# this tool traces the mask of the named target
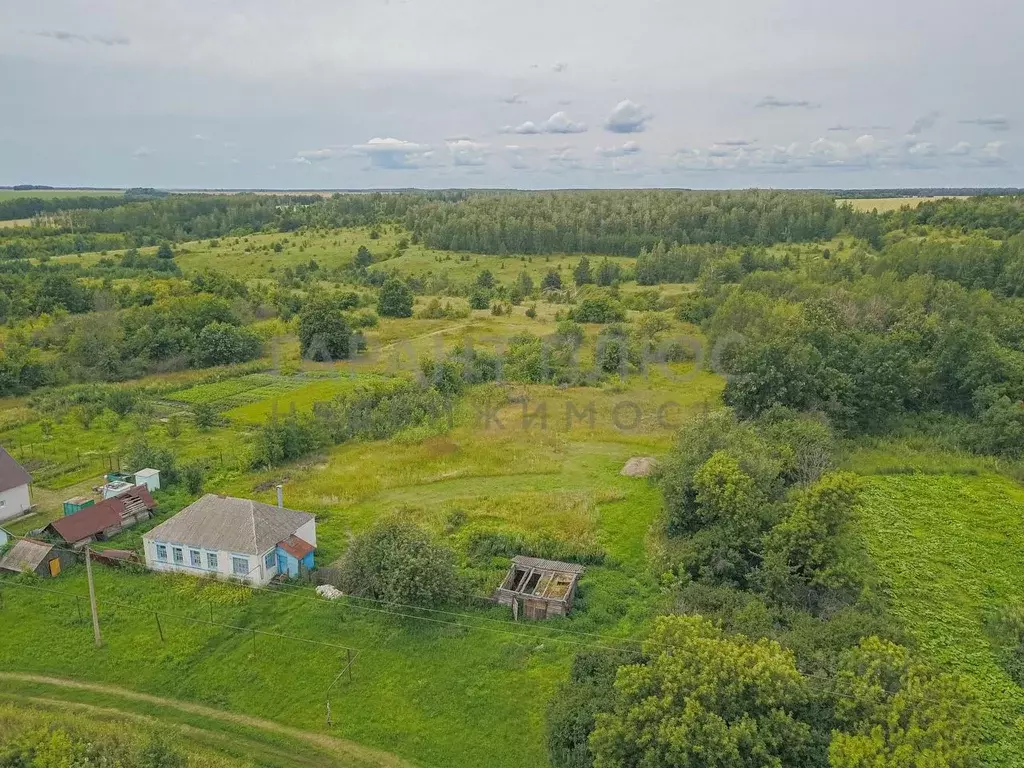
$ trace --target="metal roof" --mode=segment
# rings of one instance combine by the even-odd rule
[[[52,550],[53,546],[49,544],[32,540],[23,539],[16,542],[13,546],[0,561],[0,569],[20,573],[27,570],[32,572],[42,563]]]
[[[4,448],[0,447],[0,492],[6,491],[32,482],[30,475]]]
[[[259,501],[207,494],[143,536],[144,540],[186,545],[209,550],[259,555],[291,536],[303,525],[315,518],[312,514],[273,506]]]
[[[295,535],[293,535],[278,543],[278,547],[299,560],[303,559],[304,557],[315,550],[314,546]]]
[[[122,523],[122,515],[129,504],[135,503],[150,510],[156,507],[146,485],[137,485],[115,496],[84,508],[78,512],[53,521],[47,526],[68,543],[76,543]]]
[[[525,556],[515,556],[512,561],[518,566],[522,568],[532,568],[540,570],[553,571],[576,574],[582,573],[584,569],[582,565],[566,562],[549,560]]]

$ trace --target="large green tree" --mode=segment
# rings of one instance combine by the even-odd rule
[[[808,700],[807,684],[797,669],[792,655],[773,641],[731,637],[700,616],[665,616],[657,618],[652,634],[643,647],[647,662],[620,667],[617,677],[613,711],[598,715],[590,741],[595,768],[755,768],[809,765],[814,758],[811,728],[800,714]]]
[[[371,530],[354,541],[343,558],[340,568],[341,573],[339,586],[346,592],[391,603],[433,606],[447,602],[459,593],[459,583],[454,554],[450,548],[434,540],[426,531],[412,523],[395,519],[386,519],[376,524]]]
[[[796,603],[807,610],[818,613],[829,598],[853,600],[863,583],[864,562],[852,531],[860,485],[858,477],[850,473],[834,473],[823,477],[816,483],[802,492],[790,506],[786,515],[767,535],[760,579],[772,596]]]
[[[391,277],[384,282],[380,289],[377,307],[378,314],[385,317],[412,317],[413,294],[406,283],[395,277]]]
[[[967,768],[978,765],[978,714],[973,694],[963,681],[951,675],[938,673],[913,657],[907,648],[870,636],[847,653],[836,679],[836,719],[839,729],[834,732],[829,749],[829,761],[831,768]]]
[[[259,356],[262,346],[260,338],[251,330],[219,322],[213,322],[202,329],[198,335],[193,350],[194,364],[198,367],[221,365],[251,360]]]
[[[352,331],[341,309],[339,302],[335,297],[323,295],[312,298],[306,302],[299,315],[299,328],[300,350],[304,358],[323,361],[347,359],[352,351]]]

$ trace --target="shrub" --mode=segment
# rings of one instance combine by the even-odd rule
[[[381,287],[378,299],[377,310],[378,314],[385,317],[412,317],[413,294],[407,285],[400,279],[393,277],[387,279]]]
[[[570,312],[570,317],[580,323],[606,323],[621,322],[625,320],[625,312],[619,304],[606,297],[597,297],[595,298],[586,298]]]
[[[369,532],[356,539],[340,562],[339,587],[347,593],[392,603],[426,606],[448,603],[454,600],[461,592],[455,564],[455,556],[450,548],[437,542],[425,531],[412,523],[395,519],[388,519],[377,523]]]
[[[340,360],[348,358],[352,351],[352,332],[343,314],[339,298],[332,296],[321,296],[308,301],[303,307],[299,317],[300,352],[304,358],[322,361]]]
[[[207,367],[248,361],[258,357],[262,350],[262,343],[259,337],[248,329],[220,322],[214,322],[205,326],[199,334],[193,352],[194,363],[198,367]]]

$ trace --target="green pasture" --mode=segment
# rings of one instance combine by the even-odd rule
[[[863,529],[873,558],[891,591],[893,609],[928,657],[942,668],[965,675],[977,693],[983,714],[982,729],[987,740],[990,765],[1024,765],[1024,692],[1002,669],[984,626],[993,611],[1009,602],[1019,602],[1024,595],[1024,492],[1018,484],[991,473],[877,475],[868,479],[863,510]]]

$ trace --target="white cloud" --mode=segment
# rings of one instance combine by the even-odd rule
[[[616,133],[637,133],[645,130],[645,124],[651,117],[642,106],[628,99],[618,103],[611,113],[605,124],[606,130]]]
[[[531,121],[527,121],[517,126],[506,126],[500,130],[501,133],[512,134],[530,135],[539,134],[543,132],[541,128]]]
[[[979,160],[982,163],[988,165],[1003,165],[1006,161],[1002,156],[1002,149],[1006,146],[1006,142],[1002,141],[993,141],[985,144],[980,151]]]
[[[563,134],[581,133],[586,132],[587,128],[584,124],[575,122],[564,111],[560,111],[553,114],[543,125],[544,131],[548,133]]]
[[[946,149],[946,154],[952,156],[967,156],[971,154],[973,150],[972,145],[968,142],[964,141],[959,141],[947,150]]]
[[[561,73],[567,70],[568,66],[568,63],[560,61],[555,63],[552,67],[552,71],[556,73]]]
[[[193,140],[200,141],[208,141],[209,137],[203,134],[199,133],[198,133],[193,136]]]
[[[620,146],[606,147],[596,147],[595,152],[600,155],[607,157],[624,157],[628,155],[634,155],[639,153],[641,149],[637,142],[631,140],[626,142]]]
[[[587,125],[573,121],[565,111],[558,111],[546,120],[539,124],[532,121],[527,121],[517,126],[506,126],[500,129],[501,133],[509,134],[532,135],[545,133],[552,134],[565,134],[582,133],[587,131]]]
[[[307,163],[316,163],[325,161],[333,158],[336,154],[332,149],[324,148],[325,149],[307,150],[302,150],[296,153],[296,159],[301,161],[303,160]]]
[[[524,97],[519,93],[515,93],[510,96],[501,99],[505,104],[514,105],[519,105],[527,103]]]
[[[429,146],[389,137],[385,138],[376,137],[363,144],[353,145],[352,150],[369,158],[371,168],[392,170],[413,169],[421,167],[424,163],[432,158],[432,153]]]
[[[146,146],[140,146],[132,152],[132,157],[137,160],[142,159],[148,158],[154,155],[154,151]]]
[[[554,150],[548,157],[549,162],[552,170],[556,172],[562,172],[580,169],[583,167],[583,163],[572,147],[561,147]]]
[[[821,105],[807,100],[781,99],[774,96],[766,96],[759,101],[755,106],[758,108],[781,109],[791,108],[806,109],[815,109]]]
[[[467,139],[446,142],[451,156],[453,164],[457,166],[482,166],[486,164],[488,145]]]

